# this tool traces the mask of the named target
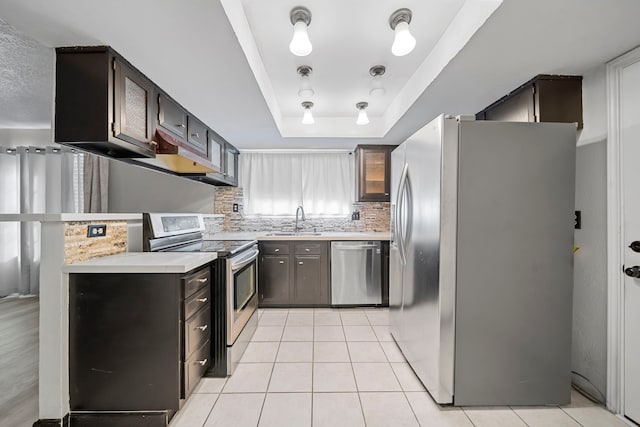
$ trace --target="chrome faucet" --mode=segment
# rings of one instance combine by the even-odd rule
[[[298,231],[303,228],[299,226],[299,213],[302,212],[302,221],[305,221],[306,219],[304,209],[302,205],[301,205],[297,207],[296,214],[295,232],[299,232]]]

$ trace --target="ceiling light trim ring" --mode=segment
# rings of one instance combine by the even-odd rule
[[[369,73],[372,77],[380,76],[384,75],[386,71],[386,67],[383,65],[375,65],[370,68]]]
[[[390,16],[389,20],[389,24],[392,30],[396,30],[395,29],[398,23],[403,21],[410,25],[412,18],[412,13],[410,9],[406,8],[402,8],[397,10]]]
[[[303,21],[308,27],[311,21],[311,14],[310,10],[306,8],[301,6],[297,6],[292,9],[290,13],[290,22],[294,25],[298,22]]]
[[[312,67],[306,65],[302,65],[297,68],[297,74],[299,74],[302,78],[302,76],[309,77],[312,73],[313,70]]]

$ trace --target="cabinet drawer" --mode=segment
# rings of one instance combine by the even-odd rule
[[[266,255],[285,255],[289,254],[289,244],[285,243],[263,243],[263,249],[262,253]]]
[[[203,157],[208,158],[208,148],[207,129],[205,125],[196,119],[189,115],[188,120],[188,137],[187,141],[192,148],[203,156]]]
[[[206,286],[185,300],[184,314],[184,318],[188,319],[199,310],[205,307],[210,307],[210,286]]]
[[[210,284],[211,279],[210,274],[210,267],[208,266],[184,278],[184,298],[186,299],[200,289],[205,286],[211,285]]]
[[[185,140],[187,139],[187,113],[179,105],[165,95],[159,93],[158,98],[159,113],[158,116],[158,124],[163,128],[169,131],[173,134]]]
[[[323,243],[305,243],[303,244],[296,244],[295,247],[295,254],[321,254],[322,247]]]
[[[204,373],[210,365],[210,341],[207,340],[194,354],[184,362],[183,370],[184,374],[184,396],[185,400],[191,393],[200,380]]]
[[[188,358],[196,350],[201,347],[203,343],[209,339],[211,332],[211,312],[209,307],[199,311],[193,316],[185,321],[185,329],[184,333],[185,341],[185,358]]]

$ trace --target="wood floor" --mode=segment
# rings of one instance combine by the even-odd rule
[[[39,297],[26,297],[24,298],[0,298],[0,427],[23,427],[31,426],[38,418],[38,361]]]

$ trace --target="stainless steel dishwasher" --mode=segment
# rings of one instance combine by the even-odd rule
[[[382,271],[381,266],[381,241],[332,241],[331,246],[331,299],[332,305],[374,305],[382,303],[381,280]]]

